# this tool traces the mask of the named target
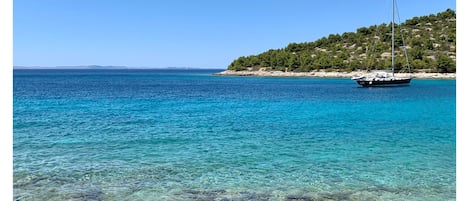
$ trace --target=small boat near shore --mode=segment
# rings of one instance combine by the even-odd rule
[[[392,37],[392,43],[391,48],[392,52],[391,55],[392,61],[391,70],[389,71],[379,70],[381,71],[372,71],[372,76],[364,76],[352,77],[351,79],[356,81],[360,85],[365,87],[382,86],[396,86],[409,85],[413,77],[395,77],[394,75],[395,63],[394,58],[395,60],[395,52],[394,45],[395,47],[394,41],[395,29],[394,25],[395,25],[394,19],[395,7],[395,0],[392,0]],[[406,59],[407,63],[407,67],[409,67],[408,59]],[[406,57],[407,57],[407,52],[405,53]]]
[[[391,73],[387,71],[373,71],[371,72],[375,74],[374,75],[370,77],[362,76],[357,77],[353,77],[352,80],[355,80],[358,84],[366,87],[371,86],[396,86],[409,85],[411,80],[412,80],[412,77],[396,77]]]

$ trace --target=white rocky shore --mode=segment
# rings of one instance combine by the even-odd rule
[[[271,77],[307,77],[330,78],[350,78],[363,75],[372,75],[372,73],[368,73],[364,71],[344,72],[325,72],[321,71],[315,72],[294,72],[272,71],[240,71],[226,70],[214,75],[229,76],[248,76]],[[417,79],[456,79],[456,73],[395,73],[395,77],[408,77],[410,76]]]

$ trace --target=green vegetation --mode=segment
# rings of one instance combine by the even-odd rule
[[[293,43],[284,48],[269,50],[258,55],[242,56],[235,60],[228,66],[228,70],[258,70],[262,68],[269,70],[307,72],[316,70],[335,71],[346,71],[384,69],[389,69],[391,65],[391,23],[383,24],[359,28],[354,32],[347,32],[340,34],[331,34],[313,42]],[[416,17],[396,26],[395,37],[395,60],[396,72],[406,66],[405,49],[407,50],[411,71],[436,72],[456,72],[456,12],[450,9],[443,12],[426,16]],[[405,44],[401,41],[403,36]]]

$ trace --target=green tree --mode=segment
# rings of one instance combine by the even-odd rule
[[[409,55],[411,60],[422,60],[424,55],[424,53],[425,53],[423,48],[419,46],[417,46],[409,50]]]
[[[453,73],[456,71],[456,67],[455,63],[449,56],[445,55],[440,55],[437,59],[437,69],[439,73]]]
[[[422,69],[426,68],[425,63],[423,60],[419,59],[414,59],[416,60],[412,60],[411,66],[416,69]]]

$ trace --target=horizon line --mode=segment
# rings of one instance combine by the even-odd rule
[[[226,68],[214,67],[190,67],[184,66],[180,67],[174,66],[176,67],[159,67],[137,66],[126,66],[104,65],[80,65],[58,66],[29,66],[13,65],[13,69],[176,69],[180,70],[185,69],[185,70],[196,69],[208,69],[206,70],[215,69],[224,69]]]

